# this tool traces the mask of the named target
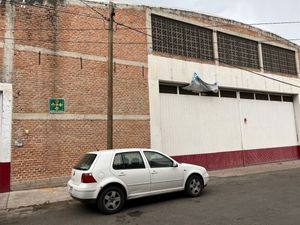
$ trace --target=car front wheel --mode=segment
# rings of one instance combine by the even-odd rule
[[[100,211],[105,214],[113,214],[119,212],[122,208],[124,204],[125,200],[124,194],[122,190],[119,187],[115,186],[111,186],[102,191],[99,196],[97,204]]]
[[[185,192],[186,192],[188,196],[192,197],[196,197],[200,195],[204,187],[203,182],[200,176],[198,175],[193,175],[188,178],[188,179],[185,186]]]

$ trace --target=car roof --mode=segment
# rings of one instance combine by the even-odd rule
[[[108,153],[113,154],[115,152],[119,153],[117,152],[132,151],[137,151],[142,150],[157,151],[152,149],[136,148],[124,148],[122,149],[118,149],[106,150],[102,150],[87,152],[90,154],[99,154]]]

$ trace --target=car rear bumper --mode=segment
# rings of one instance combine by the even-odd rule
[[[94,187],[87,187],[87,185],[85,184],[76,185],[70,180],[68,183],[68,191],[72,198],[79,200],[89,200],[96,199],[99,192],[98,188]]]

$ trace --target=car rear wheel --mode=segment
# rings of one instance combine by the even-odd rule
[[[188,178],[188,179],[185,186],[185,191],[188,196],[192,197],[196,197],[200,195],[204,187],[203,182],[200,176],[198,175],[193,175]]]
[[[115,186],[111,186],[102,191],[99,196],[97,204],[100,211],[105,214],[113,214],[119,212],[122,208],[124,204],[125,200],[124,194],[122,190],[119,187]]]

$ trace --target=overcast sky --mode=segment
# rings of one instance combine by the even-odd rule
[[[287,39],[299,39],[298,41],[293,41],[300,46],[300,0],[113,0],[113,2],[119,3],[138,4],[159,6],[163,7],[184,9],[192,11],[200,12],[231,19],[242,22],[252,24],[252,23],[271,22],[285,22],[290,21],[299,23],[293,24],[270,25],[256,26],[258,27],[277,34]]]

